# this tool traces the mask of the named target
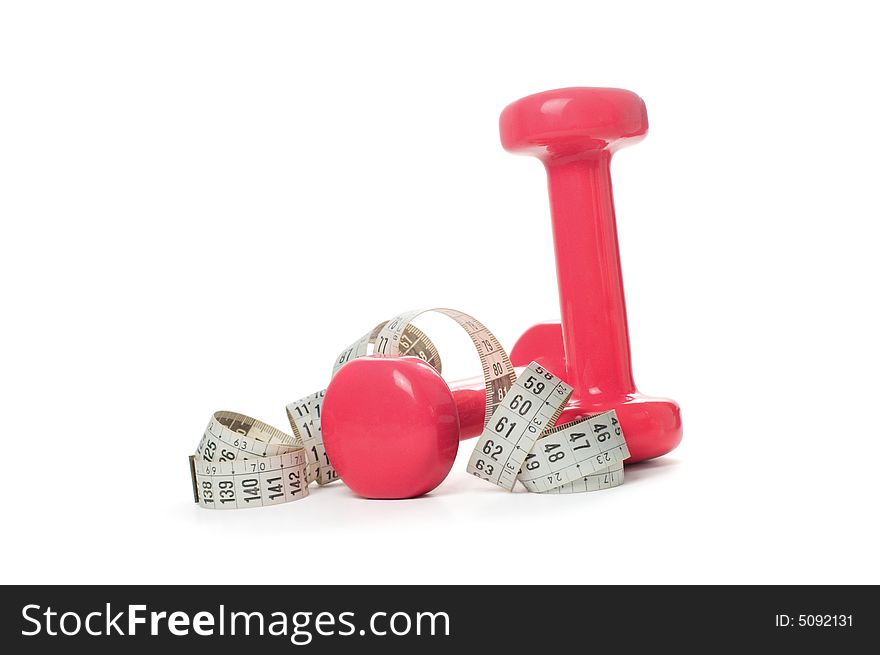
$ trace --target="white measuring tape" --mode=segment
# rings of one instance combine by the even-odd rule
[[[579,419],[548,430],[525,457],[525,464],[518,478],[530,491],[547,492],[557,487],[606,473],[611,466],[622,465],[629,454],[615,410]]]
[[[518,378],[508,356],[494,335],[481,323],[467,314],[450,309],[408,311],[380,324],[343,351],[334,364],[333,375],[350,360],[372,354],[419,357],[441,372],[441,359],[432,341],[410,322],[426,311],[438,312],[451,318],[467,332],[480,358],[486,390],[486,422],[467,466],[468,473],[511,491],[518,480],[531,492],[560,494],[595,491],[619,486],[623,481],[623,461],[630,455],[615,412],[611,411],[578,419],[560,426],[554,426],[573,390],[547,369],[532,361]],[[321,430],[321,407],[326,390],[317,391],[285,406],[294,436],[242,414],[225,411],[214,413],[190,463],[195,501],[204,508],[231,509],[280,504],[306,497],[311,480],[323,485],[339,479],[325,450]]]
[[[194,455],[190,457],[191,472],[196,502],[204,507],[216,509],[231,509],[278,504],[300,499],[308,495],[305,456],[302,446],[287,434],[262,422],[237,413],[221,411],[213,415]]]
[[[550,372],[532,362],[516,380],[510,391],[491,415],[477,443],[468,465],[468,471],[474,475],[509,490],[513,489],[520,470],[538,438],[556,422],[573,390]]]

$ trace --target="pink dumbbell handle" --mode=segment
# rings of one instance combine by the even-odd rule
[[[545,160],[551,206],[563,339],[567,368],[567,382],[579,390],[582,396],[620,396],[635,391],[631,362],[629,340],[610,173],[611,153],[607,150],[598,150],[584,157],[573,159]]]
[[[562,320],[562,330],[567,370],[558,372],[585,397],[610,399],[632,393],[636,390],[632,372],[627,321],[610,173],[611,152],[601,149],[587,157],[546,160],[556,256],[556,263]],[[482,431],[485,413],[485,393],[481,378],[454,382],[453,392],[459,412],[462,439],[479,435]]]
[[[632,372],[627,321],[610,173],[611,152],[599,150],[587,157],[546,160],[556,256],[556,263],[567,371],[558,372],[585,397],[610,399],[632,393],[636,390]],[[459,412],[462,440],[481,434],[485,415],[485,394],[482,378],[454,382],[452,390]]]

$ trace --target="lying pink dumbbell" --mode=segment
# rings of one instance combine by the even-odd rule
[[[519,339],[511,353],[513,365],[522,366],[535,359],[573,386],[574,393],[559,422],[611,409],[617,411],[631,455],[629,463],[663,455],[680,443],[682,430],[679,406],[674,401],[640,395],[633,381],[609,164],[613,152],[644,137],[648,126],[645,105],[637,95],[621,89],[569,88],[532,95],[509,105],[500,116],[501,140],[507,150],[539,157],[548,173],[562,323],[536,324]],[[459,439],[479,435],[484,424],[483,390],[471,383],[451,389],[432,367],[414,358],[367,358],[349,361],[330,382],[323,405],[323,433],[328,456],[344,482],[360,495],[377,498],[406,498],[429,492],[445,478],[456,456]]]

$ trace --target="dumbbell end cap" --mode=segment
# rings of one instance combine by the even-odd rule
[[[544,160],[581,155],[586,156],[605,150],[614,150],[642,139],[649,129],[645,102],[635,93],[623,89],[591,87],[571,87],[534,94],[513,102],[504,109],[500,118],[500,134],[503,147],[511,152],[536,156]]]
[[[361,497],[381,499],[413,498],[428,493],[442,482],[450,471],[456,456],[459,442],[459,419],[453,395],[445,381],[433,367],[416,357],[394,357],[372,356],[352,360],[338,371],[327,388],[322,407],[322,434],[328,458],[345,484]]]

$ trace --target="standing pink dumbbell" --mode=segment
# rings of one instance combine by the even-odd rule
[[[630,463],[663,455],[679,445],[682,429],[679,407],[673,400],[643,396],[636,388],[632,373],[628,330],[610,173],[610,160],[614,151],[643,139],[649,126],[643,99],[627,90],[603,88],[568,88],[536,94],[512,103],[501,114],[500,125],[502,144],[508,151],[536,156],[544,163],[548,178],[562,322],[534,326],[521,337],[510,354],[514,365],[525,365],[536,359],[565,379],[575,391],[559,422],[565,422],[578,416],[614,409],[618,413],[631,455]]]

